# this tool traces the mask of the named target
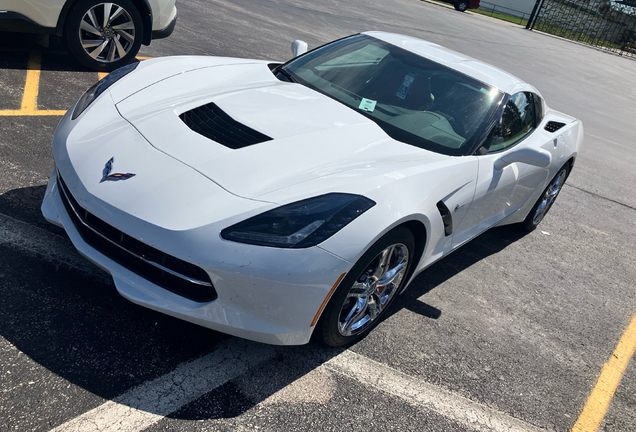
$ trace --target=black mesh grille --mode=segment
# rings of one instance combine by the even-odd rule
[[[73,197],[58,172],[58,184],[62,190],[60,194],[65,207],[75,226],[84,240],[94,248],[114,261],[146,279],[170,291],[187,298],[199,302],[208,302],[216,299],[217,295],[208,274],[201,268],[152,247],[126,234],[95,216],[82,208]]]
[[[271,140],[272,138],[242,124],[233,119],[226,113],[213,103],[212,103],[195,108],[180,115],[180,118],[194,131],[212,140],[232,149],[238,149]]]
[[[549,132],[553,133],[565,126],[565,123],[557,122],[553,121],[549,121],[546,125],[544,129]]]

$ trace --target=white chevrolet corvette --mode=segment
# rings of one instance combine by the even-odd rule
[[[534,87],[505,72],[432,43],[400,35],[370,32],[341,39],[299,56],[283,65],[266,61],[211,57],[178,57],[153,59],[118,69],[87,91],[61,121],[52,144],[56,164],[42,206],[44,217],[64,228],[79,252],[111,274],[118,291],[129,300],[152,309],[229,334],[270,344],[304,344],[314,334],[329,345],[344,345],[359,339],[373,328],[394,299],[419,272],[494,225],[515,224],[532,231],[551,208],[572,167],[584,137],[581,121],[550,109]],[[297,55],[304,45],[296,42]]]

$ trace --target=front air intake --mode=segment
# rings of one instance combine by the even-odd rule
[[[211,302],[217,298],[216,291],[207,272],[195,265],[161,251],[123,232],[82,208],[73,196],[58,172],[57,181],[62,202],[70,218],[83,240],[96,250],[117,263],[149,281],[181,296],[197,302]]]
[[[553,121],[549,121],[544,128],[547,131],[553,133],[565,126],[565,123],[557,122]]]
[[[179,116],[186,125],[199,134],[227,147],[233,149],[238,149],[271,140],[273,139],[235,120],[213,103],[210,103],[183,113]]]

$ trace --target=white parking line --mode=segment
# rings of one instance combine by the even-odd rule
[[[380,390],[398,397],[415,406],[433,411],[477,431],[492,432],[536,432],[545,430],[528,423],[444,389],[405,374],[387,366],[350,351],[345,351],[327,362],[322,366]]]
[[[227,343],[218,348],[213,352],[194,361],[182,364],[173,371],[156,379],[142,384],[88,412],[51,430],[55,432],[79,432],[98,431],[103,432],[140,431],[157,422],[167,415],[242,374],[250,368],[271,358],[275,352],[274,347],[231,338]]]
[[[182,364],[170,373],[134,388],[120,396],[52,430],[52,432],[87,432],[94,431],[105,432],[140,431],[156,423],[169,414],[273,357],[277,348],[238,339],[231,339],[212,353],[191,362]],[[433,411],[477,431],[492,432],[538,432],[544,430],[454,393],[400,372],[387,366],[350,351],[344,351],[319,367],[353,379],[363,384],[393,395],[418,408]],[[266,400],[259,404],[268,404]],[[284,388],[276,393],[284,392]]]
[[[101,282],[112,283],[110,276],[91,263],[80,255],[69,240],[46,230],[0,213],[0,244],[8,244],[41,256],[46,260],[55,264],[62,264],[101,279]]]

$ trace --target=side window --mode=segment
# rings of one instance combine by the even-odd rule
[[[511,97],[503,111],[502,117],[493,132],[492,140],[488,149],[488,153],[500,151],[516,143],[532,132],[535,126],[536,116],[534,98],[534,94],[527,92],[519,92]]]

